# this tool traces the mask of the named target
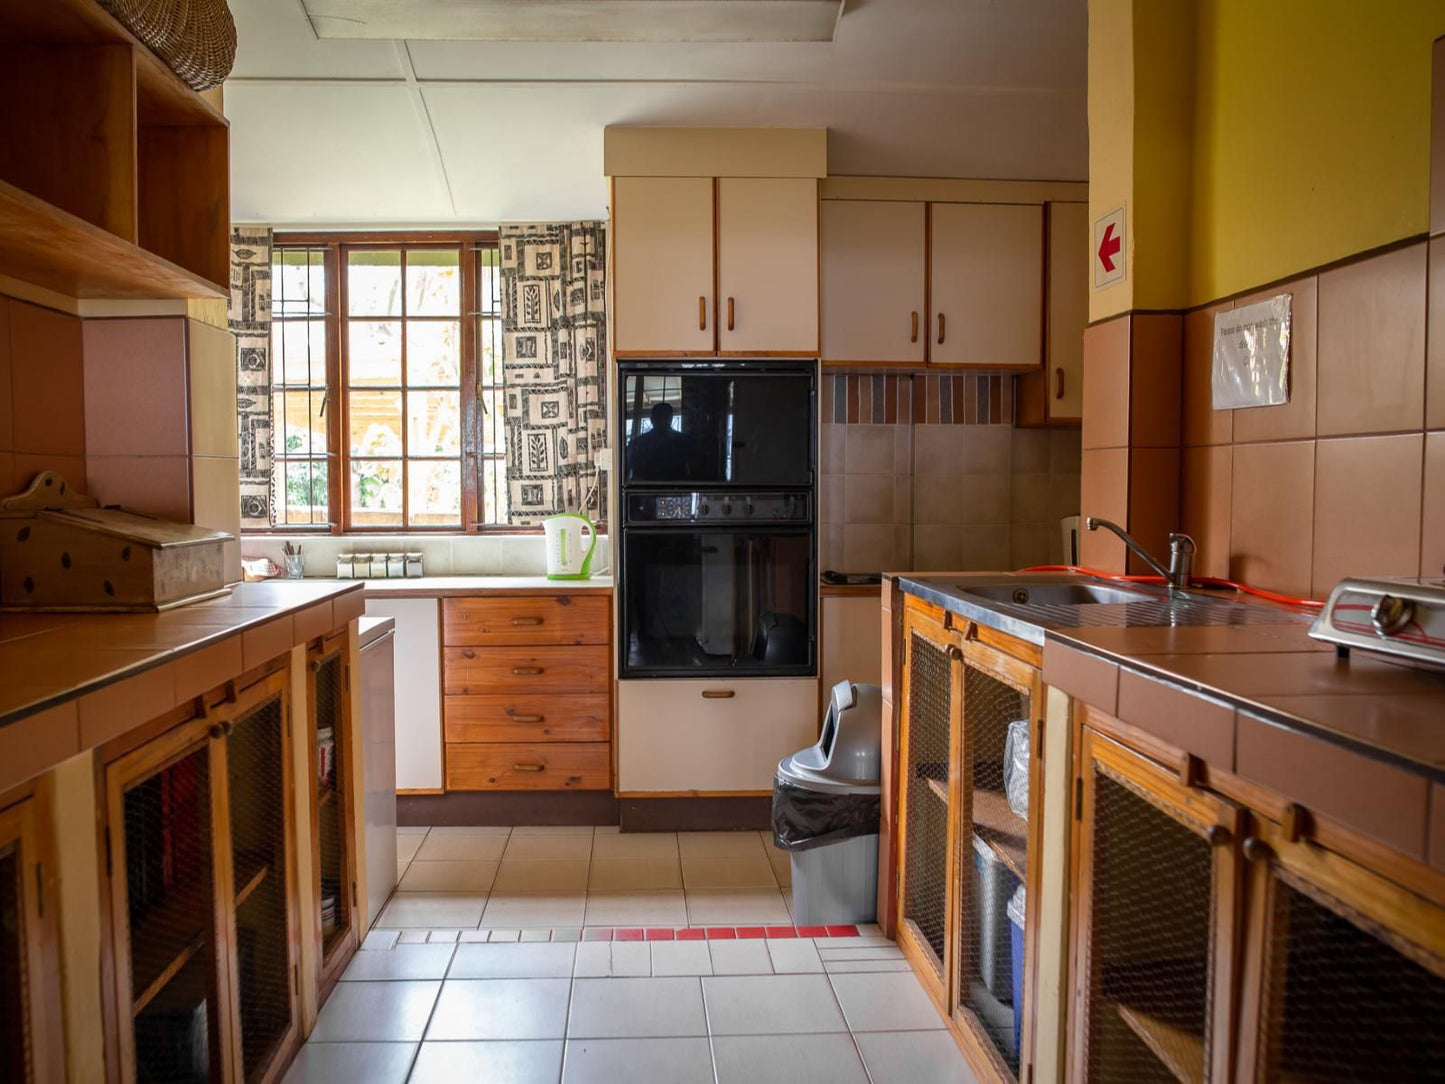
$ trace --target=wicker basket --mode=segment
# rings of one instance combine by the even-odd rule
[[[234,20],[225,0],[98,0],[102,5],[145,44],[183,80],[197,91],[208,90],[221,84],[229,74],[234,63],[237,41]]]

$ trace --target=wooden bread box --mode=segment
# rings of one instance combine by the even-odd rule
[[[170,522],[120,508],[100,508],[93,498],[74,492],[59,474],[42,471],[24,493],[0,500],[0,609],[30,611],[109,611],[156,612],[228,593],[223,544],[235,538],[228,533],[194,525]]]

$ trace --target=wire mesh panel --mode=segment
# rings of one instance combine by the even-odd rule
[[[27,974],[25,954],[23,867],[18,841],[0,848],[0,1082],[24,1082],[32,1079],[30,1063],[31,1059],[28,1018]]]
[[[319,835],[319,866],[321,890],[323,953],[328,956],[350,929],[350,897],[345,890],[346,873],[345,804],[349,798],[345,773],[337,767],[343,763],[344,722],[343,703],[344,689],[341,654],[334,652],[315,663],[315,721]]]
[[[948,840],[948,792],[951,737],[951,663],[945,650],[915,632],[909,646],[909,673],[906,782],[907,787],[902,917],[918,936],[919,941],[931,949],[941,976],[946,955]]]
[[[122,797],[136,1081],[146,1084],[179,1084],[210,1079],[217,1066],[215,928],[212,882],[209,747],[204,745],[128,788]]]
[[[1445,1080],[1445,961],[1394,937],[1315,887],[1276,869],[1265,943],[1264,985],[1260,1025],[1259,1081],[1301,1080],[1321,1083],[1362,1081],[1420,1082]]]
[[[1094,768],[1090,921],[1086,934],[1088,998],[1085,1040],[1087,1079],[1092,1082],[1204,1081],[1209,1075],[1209,1031],[1214,882],[1212,851],[1207,840],[1158,807],[1143,791],[1098,764]]]
[[[227,744],[227,769],[234,879],[237,968],[236,988],[240,1015],[243,1074],[248,1081],[259,1078],[290,1029],[292,1012],[288,914],[285,797],[285,755],[282,700],[279,693],[237,720]]]
[[[1028,832],[1027,801],[1029,761],[1030,695],[980,668],[965,664],[964,671],[961,742],[963,771],[972,779],[959,814],[958,975],[957,1004],[977,1032],[992,1045],[1012,1073],[1018,1074],[1023,1005],[1023,914]],[[1017,916],[1019,929],[1014,931],[1011,912]]]

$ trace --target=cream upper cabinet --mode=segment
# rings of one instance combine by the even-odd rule
[[[1047,337],[1047,414],[1052,421],[1082,418],[1083,334],[1088,318],[1089,225],[1087,203],[1050,203],[1048,207],[1049,225]]]
[[[626,353],[711,354],[715,347],[715,316],[713,300],[714,248],[713,183],[712,178],[620,177],[613,180],[612,241],[614,248],[614,299],[616,351]]]
[[[1023,369],[1037,368],[1042,362],[1043,282],[1043,209],[1041,205],[971,204],[934,203],[931,210],[931,282],[930,359],[933,364]]]
[[[717,181],[718,257],[718,351],[727,354],[816,354],[818,350],[818,186],[815,178],[722,178]]]
[[[919,202],[895,202],[860,200],[825,200],[822,205],[822,348],[823,361],[921,365],[925,359],[927,333],[925,307],[927,256],[926,204]]]

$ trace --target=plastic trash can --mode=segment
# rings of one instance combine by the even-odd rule
[[[1026,908],[1026,894],[1024,884],[1019,884],[1007,907],[1010,930],[1013,1019],[1013,1040],[1015,1056],[1019,1054],[1020,1048],[1023,1005],[1024,957],[1024,928]]]
[[[872,922],[876,916],[881,750],[881,687],[843,682],[833,687],[819,742],[780,761],[774,779],[772,819],[775,846],[790,853],[794,921],[801,926]]]
[[[978,930],[978,953],[979,975],[989,992],[1001,1002],[1009,1002],[1012,996],[1011,961],[1007,911],[1009,901],[1019,884],[1018,880],[976,832],[972,836],[975,879],[974,887]]]

